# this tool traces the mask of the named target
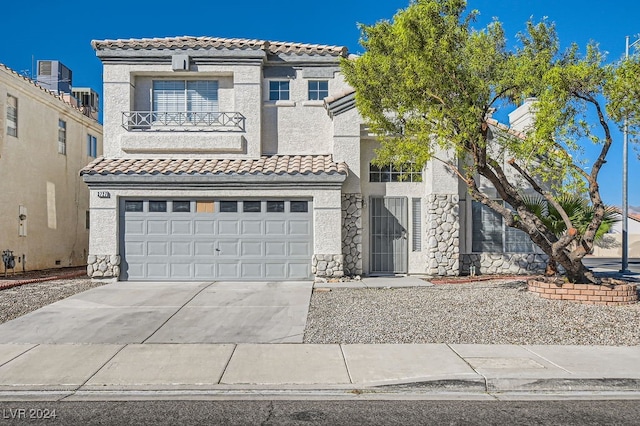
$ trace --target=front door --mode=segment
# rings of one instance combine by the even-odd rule
[[[397,274],[407,273],[407,255],[408,251],[407,224],[408,219],[407,206],[407,197],[372,197],[370,201],[370,233],[371,249],[370,274]]]

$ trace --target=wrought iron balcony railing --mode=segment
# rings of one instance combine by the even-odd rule
[[[184,131],[244,131],[245,127],[245,118],[241,113],[235,112],[164,112],[142,111],[126,111],[122,113],[122,126],[129,131],[169,131],[173,130]]]

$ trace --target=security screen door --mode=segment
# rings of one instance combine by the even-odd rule
[[[370,274],[384,274],[407,273],[408,234],[407,229],[408,216],[407,197],[371,197],[370,202],[370,241],[371,247]]]

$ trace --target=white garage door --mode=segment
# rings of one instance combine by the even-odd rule
[[[298,280],[311,278],[311,264],[313,241],[311,200],[244,200],[126,199],[121,202],[120,212],[122,260],[121,280]]]

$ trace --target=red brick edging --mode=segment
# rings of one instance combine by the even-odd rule
[[[534,280],[528,280],[528,290],[539,295],[540,297],[548,299],[563,300],[586,304],[609,305],[623,305],[635,303],[639,300],[635,284],[604,284],[600,285],[586,284],[577,284],[562,282],[557,283]]]
[[[84,272],[75,272],[77,273],[63,274],[59,275],[40,278],[31,279],[14,281],[5,281],[4,284],[0,278],[0,290],[3,290],[27,284],[61,279],[66,278],[73,278],[82,276],[87,274]]]

